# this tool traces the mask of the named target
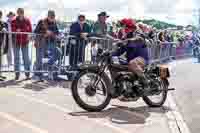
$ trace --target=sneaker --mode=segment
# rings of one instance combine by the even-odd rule
[[[42,76],[33,76],[32,79],[33,80],[37,82],[43,82],[44,80],[43,81]]]
[[[21,73],[17,72],[15,74],[15,80],[19,80],[20,76],[20,74]]]
[[[0,77],[1,79],[5,80],[6,78],[7,77],[1,76]]]
[[[19,75],[16,75],[15,78],[15,80],[19,80]]]
[[[31,79],[30,78],[30,73],[25,73],[26,79],[27,80]]]
[[[30,76],[26,76],[26,79],[24,80],[30,80],[31,79]]]

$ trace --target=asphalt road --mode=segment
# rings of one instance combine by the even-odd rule
[[[167,117],[164,115],[168,112],[163,108],[148,108],[141,100],[137,102],[129,103],[122,103],[118,101],[112,101],[109,107],[102,112],[98,113],[89,113],[84,111],[77,106],[72,98],[70,89],[69,88],[69,83],[64,82],[57,84],[56,82],[32,83],[29,81],[19,81],[17,82],[10,80],[0,83],[0,133],[64,133],[68,132],[79,133],[136,133],[152,133],[158,131],[164,133],[171,133],[171,130],[169,129]],[[11,77],[13,75],[8,75]]]
[[[169,108],[165,104],[165,108],[149,108],[141,101],[130,103],[124,103],[117,101],[113,101],[107,109],[100,113],[89,113],[84,111],[77,106],[72,98],[70,89],[69,88],[70,83],[66,82],[57,83],[55,82],[48,82],[40,83],[22,80],[17,82],[10,80],[0,83],[0,133],[14,133],[18,132],[23,133],[64,133],[68,132],[79,133],[103,133],[153,133],[158,132],[167,133],[171,133],[171,129],[169,127],[169,120],[166,116]],[[191,58],[186,60],[178,61],[178,64],[173,65],[171,81],[171,86],[176,88],[176,91],[170,92],[175,100],[191,132],[192,133],[199,133],[200,113],[200,88],[199,90],[200,80],[198,76],[200,73],[200,64],[195,63]],[[13,79],[12,74],[9,74],[10,79]]]
[[[170,80],[172,86],[176,88],[176,92],[175,90],[172,94],[178,106],[180,112],[181,112],[184,119],[189,128],[191,133],[199,133],[200,131],[200,105],[200,64],[196,63],[196,59],[186,59],[188,60],[183,60],[174,65],[173,70],[173,74]]]

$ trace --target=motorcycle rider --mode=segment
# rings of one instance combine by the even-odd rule
[[[124,19],[120,21],[120,23],[124,28],[121,29],[118,37],[123,40],[126,39],[128,39],[128,43],[126,45],[120,46],[120,48],[112,54],[114,55],[112,56],[119,56],[125,53],[126,52],[127,59],[128,69],[139,77],[139,81],[140,81],[144,89],[140,90],[142,91],[142,95],[147,95],[147,93],[149,89],[149,82],[145,76],[144,72],[144,68],[147,63],[148,65],[148,59],[149,61],[148,54],[148,49],[146,48],[144,39],[142,37],[135,35],[134,34],[137,29],[136,23],[134,20],[130,19]]]

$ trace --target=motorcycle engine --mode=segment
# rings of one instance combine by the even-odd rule
[[[128,99],[131,99],[131,101],[137,101],[139,99],[136,94],[134,87],[134,81],[129,74],[122,74],[119,76],[118,77],[116,81],[116,86],[114,87],[118,88],[118,92],[120,98],[121,97]]]

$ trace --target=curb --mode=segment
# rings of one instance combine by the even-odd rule
[[[190,133],[190,131],[185,121],[178,108],[177,103],[176,105],[174,98],[173,100],[173,96],[169,93],[168,92],[168,97],[167,102],[169,109],[169,110],[166,114],[168,120],[168,124],[170,129],[172,132],[173,133]]]

